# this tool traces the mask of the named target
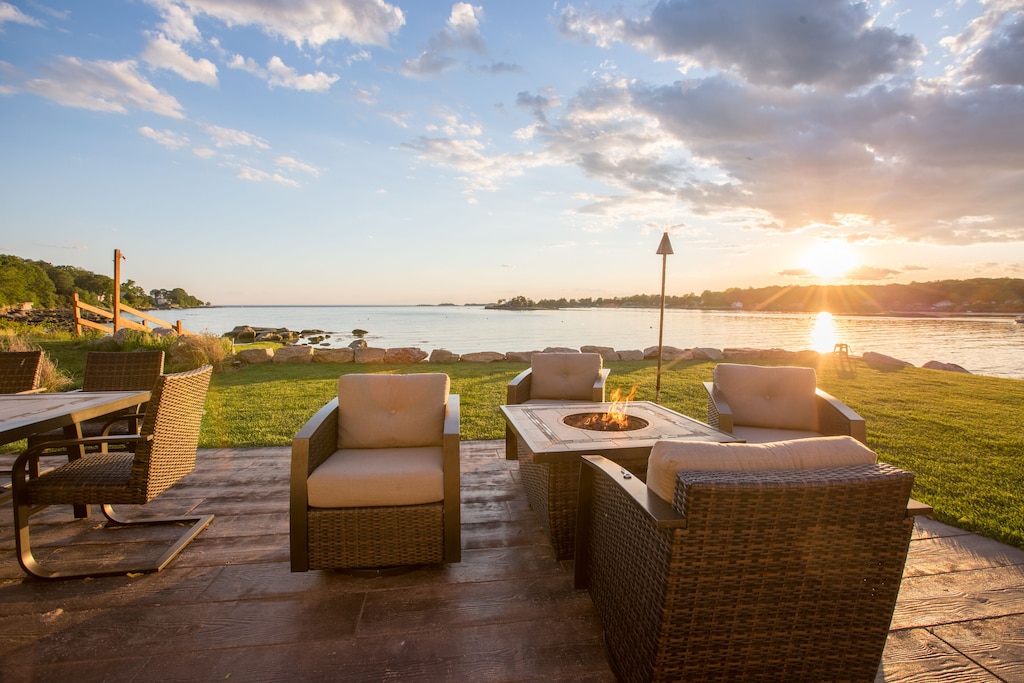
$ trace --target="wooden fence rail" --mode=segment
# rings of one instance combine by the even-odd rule
[[[109,333],[115,332],[121,328],[125,328],[143,331],[151,331],[147,324],[151,322],[154,326],[169,328],[180,334],[192,334],[183,328],[180,320],[173,324],[147,314],[116,300],[113,312],[81,302],[76,292],[73,297],[73,305],[76,335],[80,336],[85,328],[97,329]],[[85,311],[112,321],[109,325],[88,320],[84,316]],[[140,318],[141,322],[124,317],[125,313]]]

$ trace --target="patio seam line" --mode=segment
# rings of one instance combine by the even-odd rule
[[[1003,683],[1011,683],[1001,676],[1000,676],[978,661],[935,632],[935,629],[946,625],[934,625],[927,628],[930,634],[962,657],[990,675],[997,680]],[[973,620],[976,621],[983,621],[981,620]],[[963,623],[961,622],[953,622],[956,623]]]

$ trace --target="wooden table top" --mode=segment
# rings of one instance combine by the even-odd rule
[[[151,391],[103,391],[99,392],[67,392],[32,394],[0,394],[0,443],[7,443],[26,438],[32,434],[72,425],[146,402],[150,399]]]

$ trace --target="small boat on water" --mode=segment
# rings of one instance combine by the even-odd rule
[[[1015,319],[1015,323],[1018,324],[1024,324],[1024,316],[1017,316]]]

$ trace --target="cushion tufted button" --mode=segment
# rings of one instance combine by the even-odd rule
[[[763,398],[767,401],[772,399],[770,398],[772,398],[770,394],[765,394]]]
[[[390,410],[390,414],[392,415],[396,415],[398,411],[396,411],[398,410],[393,408]]]

